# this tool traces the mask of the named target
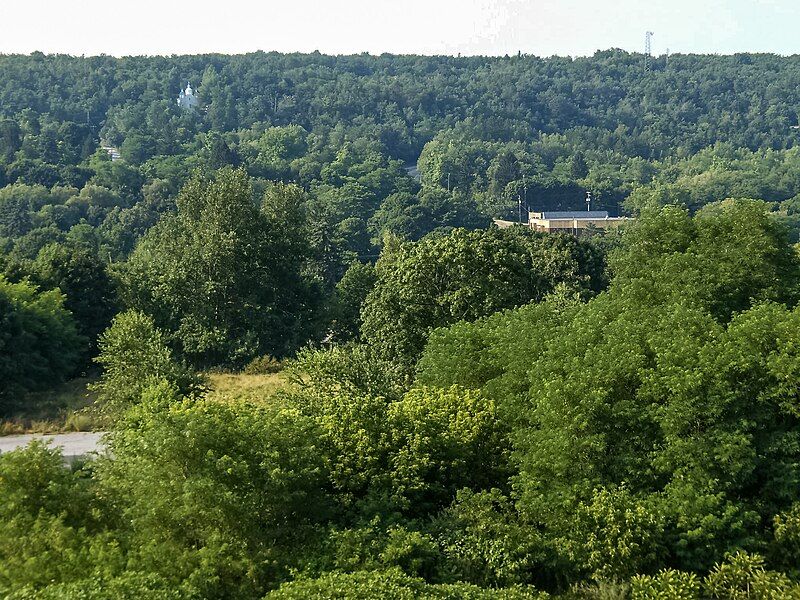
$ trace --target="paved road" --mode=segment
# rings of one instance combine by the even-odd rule
[[[75,433],[51,434],[27,434],[4,436],[0,436],[0,453],[7,452],[26,445],[35,438],[49,443],[54,446],[61,447],[64,457],[69,460],[102,449],[101,437],[105,434],[101,432],[73,432]]]

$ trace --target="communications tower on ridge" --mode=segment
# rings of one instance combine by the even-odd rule
[[[654,34],[651,30],[646,32],[645,41],[644,66],[645,73],[650,72],[651,50],[651,39]]]

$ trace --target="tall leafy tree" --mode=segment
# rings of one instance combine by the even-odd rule
[[[460,228],[446,235],[433,235],[414,243],[401,243],[398,247],[385,249],[376,267],[377,280],[364,305],[362,331],[364,339],[388,359],[410,367],[415,364],[432,330],[462,321],[471,321],[503,309],[517,307],[543,298],[559,285],[566,286],[576,293],[589,297],[604,286],[603,259],[601,252],[589,243],[570,237],[538,234],[522,228],[494,229],[471,232]]]
[[[85,342],[78,333],[71,313],[64,308],[64,296],[57,290],[40,292],[32,285],[25,282],[12,284],[0,275],[0,411],[7,410],[16,395],[29,391],[45,389],[61,382],[74,373],[80,359],[82,346]]]
[[[75,245],[51,244],[42,248],[32,266],[35,279],[45,289],[59,289],[65,296],[64,306],[73,314],[79,332],[88,342],[88,354],[93,354],[97,346],[97,337],[109,325],[117,307],[115,286],[106,270],[106,266],[92,250]]]
[[[225,168],[210,176],[197,175],[180,191],[177,214],[164,219],[146,234],[122,270],[123,291],[129,305],[153,316],[157,324],[171,333],[182,354],[198,365],[239,364],[259,354],[285,355],[304,341],[301,334],[310,319],[309,288],[301,273],[303,257],[297,239],[303,239],[302,223],[296,222],[296,203],[286,199],[291,190],[270,193],[261,211],[255,203],[250,180],[244,171]]]
[[[796,498],[798,422],[795,372],[798,368],[795,283],[800,263],[780,226],[770,219],[765,206],[751,201],[725,201],[693,216],[672,206],[648,214],[625,232],[611,262],[616,274],[608,291],[584,304],[562,304],[556,300],[435,333],[420,363],[420,381],[448,386],[455,379],[496,398],[515,427],[516,487],[521,515],[545,530],[562,558],[570,564],[568,577],[625,577],[656,562],[686,569],[709,568],[739,546],[756,550],[763,541],[762,527],[793,506]]]

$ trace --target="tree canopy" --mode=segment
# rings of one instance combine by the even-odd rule
[[[11,598],[140,598],[158,600],[312,598],[800,598],[800,254],[800,152],[798,148],[798,56],[749,55],[654,58],[646,72],[640,55],[611,50],[580,58],[254,54],[153,57],[0,56],[0,414],[28,409],[70,376],[90,377],[107,435],[103,452],[71,461],[41,442],[0,456],[0,596]],[[522,220],[529,210],[582,209],[588,191],[594,208],[634,217],[618,228],[583,237],[492,226],[492,220]],[[230,398],[211,389],[220,378],[275,383]],[[197,91],[197,107],[178,107],[174,93],[189,78]]]
[[[424,346],[428,335],[434,329],[462,321],[471,321],[506,308],[513,308],[541,299],[559,287],[566,293],[589,297],[604,286],[604,266],[602,254],[591,244],[568,237],[534,233],[522,228],[470,232],[460,228],[447,235],[430,236],[418,242],[388,247],[376,265],[377,281],[364,302],[362,332],[364,339],[384,356],[412,368]]]

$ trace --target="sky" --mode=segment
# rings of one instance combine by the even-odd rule
[[[80,55],[161,55],[215,52],[238,53],[262,50],[310,52],[316,50],[327,54],[388,53],[491,55],[522,53],[544,56],[559,55],[580,56],[611,47],[643,52],[645,31],[653,31],[652,53],[693,53],[773,52],[786,55],[800,53],[800,0],[285,0],[0,0],[0,53],[28,53],[34,51]]]

